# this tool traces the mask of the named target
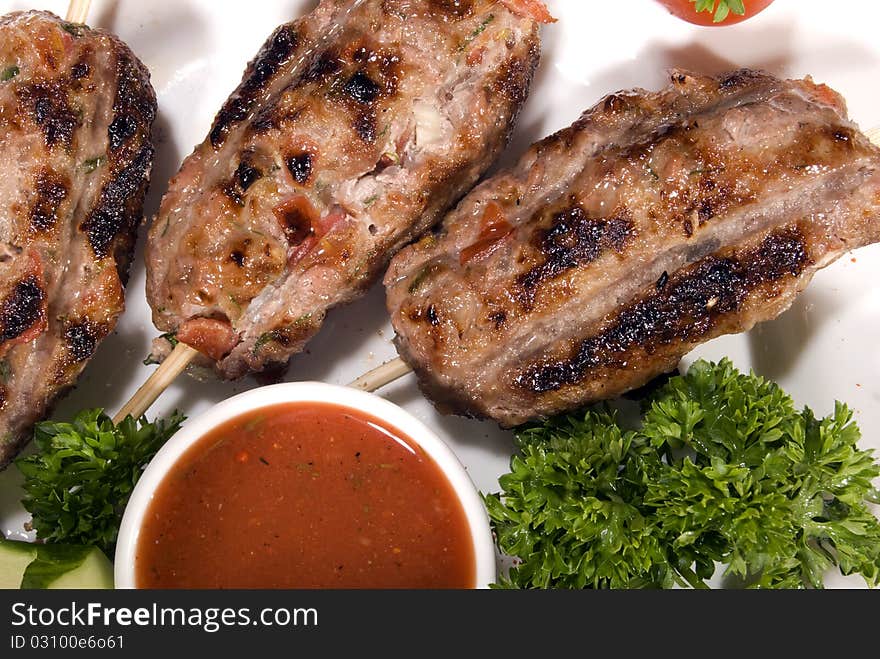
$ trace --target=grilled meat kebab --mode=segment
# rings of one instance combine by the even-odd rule
[[[152,224],[147,249],[147,291],[155,326],[200,351],[221,378],[232,379],[288,361],[319,329],[328,309],[357,297],[377,278],[393,253],[436,222],[485,172],[507,141],[539,58],[538,22],[550,19],[541,3],[530,0],[323,0],[311,14],[278,28],[246,70],[242,83],[221,109],[206,140],[187,158],[171,185]],[[163,359],[172,344],[161,338],[154,342],[154,358]]]
[[[0,183],[0,398],[0,467],[5,466],[28,439],[32,425],[47,414],[53,401],[76,380],[98,345],[113,329],[124,306],[124,288],[153,158],[151,132],[157,104],[147,70],[126,45],[109,33],[65,22],[48,12],[16,12],[0,17],[0,160],[4,165]]]
[[[609,95],[568,128],[534,145],[515,166],[478,186],[444,220],[439,231],[397,254],[386,275],[387,297],[400,355],[418,374],[422,388],[443,410],[494,419],[508,427],[622,394],[675,367],[681,357],[697,345],[722,334],[742,332],[785,311],[816,272],[850,250],[880,240],[880,153],[847,117],[844,100],[828,87],[805,80],[781,80],[761,72],[741,70],[717,77],[704,77],[683,71],[672,72],[670,87],[658,94],[639,90]]]

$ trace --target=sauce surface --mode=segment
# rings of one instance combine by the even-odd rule
[[[177,462],[159,486],[146,514],[136,549],[136,585],[141,588],[472,588],[475,583],[474,552],[465,514],[443,472],[417,444],[383,422],[357,410],[322,403],[290,403],[257,409],[226,422],[197,441]]]

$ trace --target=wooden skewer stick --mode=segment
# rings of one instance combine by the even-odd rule
[[[90,0],[71,0],[66,16],[66,21],[76,24],[85,24],[88,15],[90,4]]]
[[[368,392],[373,392],[409,373],[412,369],[399,357],[385,363],[354,380],[348,386]]]
[[[179,342],[171,353],[136,392],[133,396],[117,413],[113,418],[113,423],[118,423],[126,418],[129,414],[135,418],[142,416],[161,394],[188,365],[199,352],[184,343]]]
[[[198,354],[198,351],[181,342],[177,344],[171,353],[117,413],[113,418],[113,423],[118,423],[130,415],[135,418],[141,417],[164,391],[187,367]],[[364,391],[372,392],[410,372],[411,368],[398,358],[383,364],[360,377],[349,385]]]

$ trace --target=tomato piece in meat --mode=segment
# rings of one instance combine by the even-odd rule
[[[557,19],[552,16],[544,3],[540,0],[501,0],[504,5],[508,7],[511,11],[521,16],[527,17],[541,23],[554,23]]]
[[[674,15],[693,24],[704,26],[724,26],[739,23],[759,13],[771,4],[773,0],[711,0],[707,1],[695,0],[656,0]],[[738,12],[741,4],[742,13]]]
[[[506,220],[502,209],[496,202],[492,201],[487,206],[483,215],[481,232],[477,241],[462,251],[460,257],[460,265],[465,265],[475,259],[481,258],[491,253],[499,245],[501,241],[512,233],[513,228]]]
[[[221,359],[235,347],[236,341],[236,335],[228,320],[198,317],[190,319],[181,325],[176,334],[177,339],[195,349],[211,359],[216,361]]]

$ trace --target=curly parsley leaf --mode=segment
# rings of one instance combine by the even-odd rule
[[[36,425],[33,437],[38,453],[17,459],[15,464],[24,477],[25,496],[21,503],[32,516],[32,524],[38,538],[47,542],[93,545],[112,556],[123,511],[131,493],[144,468],[167,439],[178,430],[185,417],[175,412],[169,419],[149,423],[144,416],[137,420],[130,416],[117,425],[100,409],[81,411],[71,423],[45,422]]]
[[[676,575],[663,549],[638,504],[645,492],[644,473],[655,465],[646,464],[659,460],[656,454],[639,435],[622,430],[608,411],[587,411],[582,417],[567,416],[522,431],[517,437],[520,454],[511,459],[511,472],[500,479],[504,494],[485,496],[499,546],[504,553],[524,559],[512,569],[502,586],[546,588],[627,588],[637,586],[669,586]]]
[[[720,563],[729,582],[760,588],[822,588],[825,571],[836,566],[844,575],[859,573],[871,587],[880,583],[880,524],[867,505],[880,499],[872,483],[880,474],[871,450],[859,450],[860,433],[847,406],[837,402],[833,416],[817,420],[810,409],[796,410],[793,400],[774,382],[738,372],[728,359],[719,363],[695,362],[686,375],[671,378],[644,402],[640,428],[626,432],[607,410],[590,410],[579,416],[567,416],[521,430],[516,437],[520,452],[511,461],[511,473],[500,478],[502,493],[485,497],[500,550],[519,559],[500,586],[526,588],[605,588],[684,585],[704,588]]]
[[[705,12],[713,13],[713,22],[718,23],[723,22],[728,17],[730,13],[741,16],[745,14],[745,9],[744,0],[691,0],[695,5],[695,9],[696,13]]]

